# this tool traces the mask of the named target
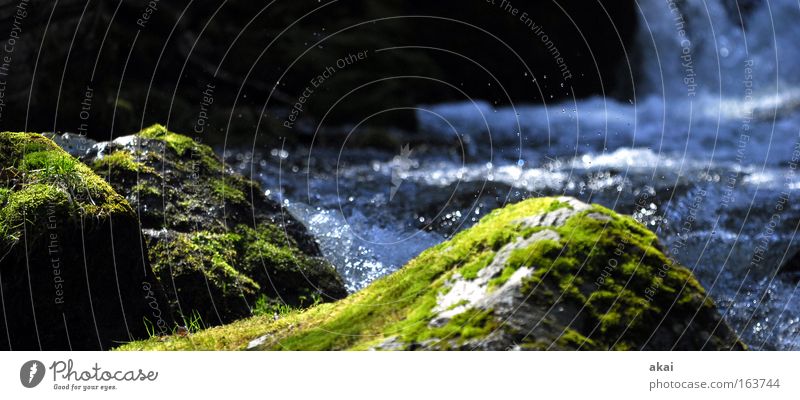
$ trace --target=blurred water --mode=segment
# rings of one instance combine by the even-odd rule
[[[230,158],[245,173],[253,172],[266,186],[268,195],[282,202],[318,236],[324,252],[344,276],[351,291],[360,289],[374,279],[395,270],[420,252],[471,225],[492,209],[533,196],[566,194],[632,215],[658,234],[672,256],[695,272],[728,321],[754,349],[795,349],[800,343],[800,303],[796,277],[777,272],[781,263],[798,250],[795,238],[800,212],[797,200],[800,183],[795,164],[800,156],[800,70],[800,23],[800,5],[794,0],[733,1],[719,0],[687,0],[680,2],[640,0],[642,25],[637,38],[635,77],[637,97],[623,101],[600,97],[542,105],[518,105],[499,108],[482,101],[429,105],[418,114],[420,129],[404,149],[398,145],[396,151],[363,150],[342,142],[341,148],[275,149],[262,153],[230,153]],[[687,70],[686,52],[691,55],[692,71]]]

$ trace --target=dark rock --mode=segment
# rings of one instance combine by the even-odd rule
[[[0,323],[0,349],[27,350],[96,350],[105,349],[133,340],[168,332],[173,324],[166,299],[146,257],[144,242],[135,213],[127,201],[87,167],[60,149],[51,141],[37,134],[3,132],[0,137],[0,276],[2,305]]]
[[[136,134],[98,143],[83,158],[99,175],[106,178],[117,191],[127,198],[138,214],[148,244],[150,261],[176,311],[186,318],[198,314],[205,325],[217,325],[250,315],[257,303],[287,304],[296,307],[309,305],[314,302],[340,299],[347,294],[342,280],[334,268],[322,258],[318,245],[302,224],[264,195],[258,184],[235,173],[216,156],[210,147],[198,143],[188,137],[171,132],[162,126],[155,125]]]

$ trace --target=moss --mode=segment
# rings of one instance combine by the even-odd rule
[[[567,313],[563,322],[555,314],[542,322],[543,331],[520,338],[519,346],[527,349],[568,348],[625,350],[639,348],[665,316],[662,306],[669,307],[670,324],[681,324],[692,319],[701,310],[695,321],[705,320],[705,328],[718,326],[721,322],[697,281],[686,268],[672,264],[658,249],[655,235],[630,218],[595,205],[570,217],[563,225],[545,228],[555,230],[561,239],[537,241],[526,249],[518,249],[511,255],[499,277],[490,284],[495,287],[503,283],[521,266],[532,266],[533,274],[523,280],[522,295],[530,295],[528,304],[547,310],[556,304]],[[369,287],[339,302],[291,314],[277,322],[252,319],[197,334],[197,341],[169,340],[165,343],[146,342],[133,344],[125,348],[218,348],[242,348],[258,334],[268,338],[259,348],[317,350],[370,348],[391,337],[403,346],[434,342],[435,348],[468,348],[499,328],[509,335],[515,332],[500,325],[490,309],[470,308],[454,316],[443,326],[432,326],[438,297],[449,289],[448,281],[456,275],[474,276],[504,244],[537,231],[520,223],[523,218],[569,206],[552,198],[527,200],[492,212],[473,227],[456,235],[451,240],[428,249],[397,272],[376,281]],[[737,340],[729,337],[716,340],[726,349]],[[588,214],[602,214],[609,218],[589,218]]]
[[[426,327],[419,330],[419,334],[415,337],[407,333],[402,336],[404,340],[411,342],[418,342],[431,339],[439,340],[442,344],[447,342],[443,339],[452,338],[457,339],[457,343],[476,338],[481,338],[485,337],[498,328],[499,324],[494,318],[492,310],[470,309],[455,316],[442,327],[430,329]]]
[[[245,193],[240,189],[235,187],[223,178],[224,179],[216,179],[212,181],[212,188],[213,192],[219,201],[238,203],[244,203],[247,199]]]
[[[174,308],[185,312],[196,312],[204,322],[215,324],[226,322],[249,315],[248,300],[255,300],[260,288],[256,282],[236,267],[237,257],[235,247],[239,238],[235,235],[218,234],[204,231],[189,233],[177,233],[170,237],[148,243],[149,257],[154,271],[166,290],[167,297]]]
[[[179,156],[183,156],[188,151],[200,147],[195,141],[188,137],[168,131],[164,126],[157,124],[141,130],[139,134],[142,138],[162,140]]]
[[[172,277],[199,272],[215,286],[225,290],[234,288],[238,291],[235,295],[239,295],[241,290],[249,290],[254,292],[259,289],[258,284],[234,267],[237,263],[236,247],[241,237],[234,234],[218,234],[206,231],[201,231],[188,234],[179,234],[174,239],[160,242],[151,248],[151,259],[155,261],[153,267],[155,272],[163,276],[166,271],[165,281]]]
[[[155,124],[138,132],[137,135],[142,138],[147,139],[161,141],[179,157],[189,162],[179,163],[175,167],[190,167],[195,168],[192,166],[195,162],[207,172],[213,172],[218,174],[224,172],[222,163],[210,147],[200,143],[188,136],[182,135],[168,130],[163,125]]]
[[[27,186],[23,189],[10,194],[5,205],[0,211],[0,222],[4,227],[6,236],[17,239],[21,236],[22,226],[25,222],[31,222],[31,226],[39,226],[40,231],[44,229],[42,225],[48,214],[62,213],[68,205],[67,193],[63,189],[47,184],[33,184]],[[36,238],[35,232],[29,232],[29,236]]]
[[[573,208],[567,202],[563,202],[558,200],[553,200],[549,205],[545,211],[546,212],[550,212],[555,211],[559,209],[566,208]]]
[[[326,293],[325,300],[337,299],[347,295],[341,279],[330,265],[318,258],[319,250],[299,223],[291,218],[274,218],[280,206],[265,198],[258,184],[226,168],[211,148],[159,125],[153,125],[137,133],[135,137],[126,137],[107,147],[109,152],[101,159],[95,159],[91,164],[136,206],[150,249],[149,258],[175,306],[180,306],[182,312],[197,310],[205,322],[211,325],[225,323],[250,315],[253,304],[263,295],[274,303],[284,302],[294,307],[321,293]],[[288,228],[278,228],[278,223]]]
[[[449,275],[466,260],[495,247],[502,237],[512,237],[517,228],[516,219],[545,212],[555,200],[546,198],[518,203],[490,213],[479,224],[454,236],[452,240],[430,248],[397,272],[376,281],[367,288],[331,305],[322,305],[300,313],[293,314],[274,323],[262,319],[238,321],[229,325],[197,334],[198,341],[202,341],[204,348],[241,348],[247,345],[245,332],[257,332],[260,324],[262,333],[271,335],[273,346],[278,349],[324,350],[328,349],[365,348],[385,338],[400,335],[402,341],[420,340],[440,335],[439,340],[460,342],[491,329],[485,315],[468,314],[450,321],[445,328],[430,330],[428,323],[433,315],[436,299]],[[125,349],[144,348],[197,348],[197,341],[189,342],[175,337],[174,341],[134,343]],[[285,328],[289,325],[302,327],[291,331]],[[234,336],[239,341],[231,341]]]
[[[189,157],[193,162],[196,161],[207,171],[219,173],[223,173],[223,166],[211,148],[196,141],[190,137],[169,131],[167,128],[159,124],[155,124],[137,133],[142,138],[162,141],[179,157]]]
[[[242,210],[254,208],[247,202],[245,192],[248,187],[248,181],[226,169],[210,147],[201,144],[188,137],[171,132],[161,125],[154,125],[136,133],[142,140],[128,140],[121,144],[109,146],[109,153],[89,161],[94,171],[108,180],[116,190],[134,203],[141,213],[142,226],[153,229],[171,228],[186,232],[193,226],[225,226],[224,219],[231,215],[238,219],[245,215]],[[222,210],[218,207],[208,207],[209,200],[235,206]],[[160,225],[154,227],[156,220]],[[233,224],[241,222],[237,219]]]
[[[461,272],[462,276],[466,279],[475,279],[477,276],[479,271],[486,267],[491,262],[494,257],[494,252],[490,251],[486,251],[482,254],[477,256],[463,267],[461,268]]]
[[[489,290],[503,285],[519,268],[528,266],[541,265],[540,262],[548,256],[557,258],[563,245],[556,241],[544,239],[536,242],[527,248],[522,249],[518,249],[512,252],[506,262],[505,267],[499,276],[489,281]],[[524,234],[522,236],[530,236]]]
[[[557,345],[563,348],[573,349],[578,348],[584,348],[587,350],[601,349],[595,342],[573,329],[566,329],[561,335],[556,342]]]
[[[102,158],[95,161],[92,166],[93,170],[105,175],[108,174],[130,173],[134,174],[139,173],[155,173],[155,170],[136,160],[131,152],[122,150],[114,152]]]
[[[655,246],[657,242],[655,235],[627,217],[621,217],[599,206],[595,206],[584,214],[600,212],[612,218],[606,220],[572,217],[564,226],[555,228],[563,240],[555,247],[564,251],[537,254],[536,259],[546,267],[536,270],[526,283],[526,293],[533,293],[540,287],[556,288],[562,301],[585,307],[584,314],[590,325],[599,327],[592,335],[596,342],[613,344],[617,348],[628,348],[635,347],[631,341],[648,334],[652,328],[662,317],[658,304],[672,304],[675,294],[674,288],[688,287],[687,293],[703,293],[702,289],[689,271],[678,265],[671,266],[665,276],[659,290],[655,290],[652,297],[647,294],[655,282],[663,280],[657,274],[660,267],[671,263]],[[697,305],[699,301],[689,300],[685,311],[677,312],[687,312]]]
[[[10,189],[4,188],[0,188],[0,207],[4,206],[8,197],[13,193]]]
[[[159,196],[163,193],[161,189],[150,184],[146,182],[140,182],[132,187],[132,192],[138,196],[145,197],[147,196],[152,197]]]
[[[21,171],[44,174],[54,177],[64,177],[76,173],[76,166],[79,162],[68,154],[53,150],[47,150],[45,151],[38,151],[24,154],[19,167]]]
[[[52,141],[40,135],[20,132],[0,132],[0,164],[7,168],[11,166],[16,166],[19,161],[25,154],[43,151],[61,150]]]
[[[62,150],[48,139],[38,134],[3,132],[0,135],[0,147],[3,163],[2,175],[6,177],[0,219],[5,235],[11,238],[18,238],[22,224],[25,220],[32,221],[43,218],[48,212],[63,211],[69,207],[69,215],[103,218],[119,214],[133,215],[129,204],[89,168]],[[30,236],[35,237],[36,232],[28,232]]]
[[[156,240],[150,239],[150,257],[154,270],[168,289],[168,295],[176,306],[198,310],[205,321],[221,320],[227,322],[250,315],[252,304],[264,295],[275,302],[297,307],[309,302],[311,297],[316,295],[312,288],[325,292],[330,288],[323,278],[327,272],[320,266],[319,261],[302,253],[293,241],[279,238],[280,232],[272,225],[264,225],[254,229],[242,224],[227,233],[205,230],[176,234]],[[169,290],[173,282],[180,282],[178,290]]]

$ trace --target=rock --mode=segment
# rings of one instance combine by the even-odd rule
[[[659,249],[656,236],[634,220],[597,205],[587,205],[569,197],[529,199],[492,212],[473,227],[426,251],[395,273],[377,281],[367,288],[338,303],[313,308],[293,317],[291,326],[301,328],[290,330],[284,324],[276,323],[252,346],[261,349],[280,349],[473,350],[540,350],[549,349],[622,350],[635,349],[654,350],[745,349],[744,345],[723,320],[699,283],[688,269],[675,263]]]
[[[133,135],[120,137],[112,141],[96,143],[83,160],[99,174],[106,178],[117,191],[125,196],[138,213],[149,250],[149,258],[175,310],[186,318],[199,315],[204,325],[222,324],[250,315],[257,302],[268,304],[286,304],[296,307],[309,305],[313,302],[336,300],[347,295],[342,279],[334,268],[322,258],[318,245],[302,225],[276,203],[266,198],[258,184],[235,173],[225,166],[209,147],[198,143],[188,137],[171,132],[158,124]]]
[[[97,142],[82,135],[70,133],[59,134],[53,133],[43,133],[42,135],[51,140],[65,151],[74,157],[79,158],[84,157]]]
[[[144,244],[136,216],[130,204],[90,169],[57,147],[53,142],[38,134],[2,132],[0,138],[0,278],[2,305],[0,323],[0,349],[27,350],[93,350],[106,349],[125,342],[167,332],[173,322],[163,293],[143,252]]]

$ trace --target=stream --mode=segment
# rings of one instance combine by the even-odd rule
[[[640,2],[640,29],[630,70],[637,98],[620,100],[605,96],[545,104],[516,104],[500,107],[482,100],[467,99],[458,103],[419,105],[419,130],[403,138],[394,151],[368,149],[348,144],[364,131],[354,128],[340,147],[280,149],[226,149],[226,160],[238,170],[261,181],[269,197],[281,202],[318,237],[323,252],[342,274],[350,291],[359,290],[377,278],[393,272],[422,251],[473,225],[490,210],[533,196],[568,195],[631,215],[657,234],[674,258],[694,271],[725,318],[751,348],[789,350],[800,346],[800,304],[797,273],[779,273],[779,267],[800,249],[795,238],[799,220],[797,164],[800,160],[800,48],[795,43],[800,34],[800,4],[790,0],[753,1],[747,12],[724,0],[672,2],[668,0]]]

